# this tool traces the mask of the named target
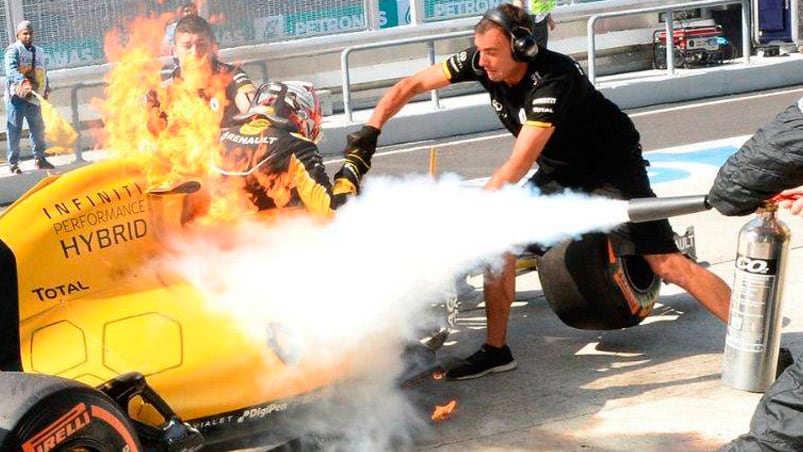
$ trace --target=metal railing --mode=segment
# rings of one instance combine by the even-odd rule
[[[742,50],[745,63],[749,64],[750,60],[751,46],[750,21],[750,6],[751,0],[708,0],[653,7],[635,9],[596,14],[588,18],[587,26],[588,54],[587,71],[588,79],[594,84],[596,77],[595,51],[596,41],[596,35],[594,27],[598,20],[608,18],[661,12],[666,13],[666,53],[667,74],[674,75],[675,71],[674,58],[674,21],[670,19],[674,17],[674,11],[690,8],[697,8],[741,3],[742,33]]]
[[[372,49],[391,47],[424,42],[427,44],[427,55],[430,66],[435,63],[435,52],[434,43],[439,40],[452,39],[473,36],[475,31],[471,30],[418,37],[382,42],[365,44],[346,48],[341,53],[342,91],[344,111],[347,121],[351,122],[353,119],[352,115],[351,96],[351,86],[350,71],[348,59],[350,54],[356,51],[362,51]],[[439,96],[437,90],[431,90],[431,98],[434,108],[439,109]]]
[[[70,87],[70,95],[71,115],[72,125],[77,135],[74,144],[74,163],[83,162],[81,136],[81,127],[78,97],[78,92],[84,89],[93,88],[105,85],[105,82],[80,82]]]

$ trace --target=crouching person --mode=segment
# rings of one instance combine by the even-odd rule
[[[797,196],[798,200],[787,200],[780,203],[781,207],[789,208],[792,214],[801,215],[803,208],[803,160],[803,98],[778,114],[774,120],[760,128],[720,169],[709,194],[709,200],[714,208],[726,215],[747,215],[759,208],[762,202],[780,193],[790,196]],[[727,452],[780,451],[803,451],[803,357],[799,356],[765,392],[752,417],[749,433],[741,436],[720,449]]]

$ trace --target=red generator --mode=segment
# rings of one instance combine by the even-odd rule
[[[716,65],[732,59],[733,48],[724,36],[721,26],[715,25],[713,26],[699,26],[678,28],[673,31],[674,52],[674,66],[688,68]],[[666,51],[667,43],[665,30],[656,30],[653,34],[653,67],[659,69],[666,69]]]

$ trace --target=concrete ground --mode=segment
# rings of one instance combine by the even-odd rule
[[[731,389],[721,378],[726,326],[677,286],[664,285],[653,313],[636,327],[612,331],[585,331],[567,327],[554,314],[540,291],[537,273],[528,273],[517,279],[517,299],[510,318],[508,342],[520,366],[516,370],[461,382],[445,382],[427,378],[413,391],[422,410],[457,399],[457,408],[451,418],[434,424],[433,435],[421,444],[420,450],[455,451],[477,450],[490,451],[711,451],[748,430],[750,418],[761,394]],[[673,218],[671,222],[677,232],[694,225],[699,261],[732,286],[737,234],[750,217],[727,218],[711,211]],[[803,262],[803,220],[781,211],[780,217],[792,230],[784,293],[782,343],[799,352],[803,343],[803,314],[797,299],[803,288],[796,270]],[[457,328],[442,354],[444,366],[454,362],[454,358],[470,355],[485,339],[485,318],[480,296],[462,304]],[[693,195],[707,192],[717,168],[701,166],[690,178],[653,185],[659,196]]]

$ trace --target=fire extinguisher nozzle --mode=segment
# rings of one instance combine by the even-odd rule
[[[639,223],[669,218],[670,217],[694,213],[712,209],[707,195],[694,195],[692,196],[684,196],[657,198],[636,198],[628,201],[628,216],[631,222]]]

